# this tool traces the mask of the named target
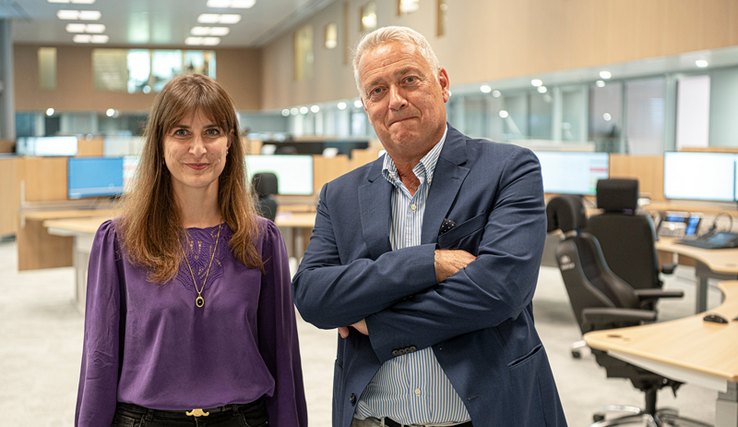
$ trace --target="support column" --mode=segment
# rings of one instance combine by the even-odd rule
[[[11,18],[0,19],[0,121],[0,139],[9,139],[13,140],[16,138],[15,123],[14,88],[13,57],[13,49],[11,27]]]

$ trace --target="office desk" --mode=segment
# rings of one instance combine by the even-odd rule
[[[738,249],[705,249],[693,247],[676,243],[679,239],[662,237],[655,244],[657,250],[674,253],[691,258],[695,260],[695,273],[697,277],[698,286],[696,294],[696,308],[695,313],[699,313],[705,311],[707,307],[708,278],[714,278],[722,280],[734,280],[738,279]]]
[[[90,253],[95,233],[103,222],[116,216],[118,212],[110,211],[97,216],[84,218],[67,218],[53,214],[48,216],[55,219],[47,219],[42,222],[49,235],[73,238],[73,264],[75,271],[75,281],[74,304],[80,313],[84,313],[86,293],[87,271]],[[299,262],[299,258],[304,250],[304,240],[301,229],[313,229],[316,213],[279,214],[275,222],[283,234],[289,254]],[[88,211],[88,215],[97,212]]]
[[[73,239],[64,235],[58,236],[49,234],[43,224],[44,220],[71,218],[81,218],[95,216],[115,216],[117,211],[113,209],[92,210],[78,209],[69,209],[71,210],[21,212],[20,217],[21,225],[17,233],[18,270],[22,271],[39,269],[64,267],[73,265]]]
[[[681,319],[634,327],[591,332],[584,335],[584,340],[590,347],[608,352],[612,356],[675,380],[698,385],[718,391],[715,427],[738,427],[738,390],[736,386],[738,379],[738,321],[732,321],[727,324],[703,322],[704,313]],[[709,312],[719,314],[728,319],[732,319],[738,316],[738,281],[721,282],[719,286],[724,295],[724,303]]]

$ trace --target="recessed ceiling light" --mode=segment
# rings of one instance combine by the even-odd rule
[[[500,115],[498,116],[504,119],[509,117],[509,115],[508,111],[504,110],[500,110],[498,114]]]
[[[708,67],[709,64],[708,63],[706,60],[696,60],[695,63],[697,67],[704,68]]]
[[[91,43],[96,43],[100,44],[107,43],[109,40],[109,36],[105,35],[93,35],[91,38]]]
[[[65,28],[67,32],[74,33],[84,33],[86,29],[86,24],[74,23],[68,23]]]
[[[184,43],[187,45],[202,45],[202,37],[187,37]]]
[[[485,84],[480,86],[480,91],[483,93],[490,93],[492,90],[492,88],[488,85]]]
[[[212,46],[220,44],[221,39],[217,37],[187,37],[185,40],[185,44],[190,45],[203,45]]]
[[[48,108],[46,111],[46,115],[49,116],[53,116],[55,112],[55,109],[53,108]]]
[[[498,98],[501,96],[501,92],[498,90],[494,90],[492,93],[493,97]]]
[[[314,113],[316,113],[320,111],[320,107],[318,105],[314,105],[310,107],[310,111]]]
[[[600,71],[600,73],[599,74],[602,79],[610,79],[612,76],[611,72],[607,71]]]
[[[257,0],[208,0],[207,7],[216,8],[242,8],[247,9],[253,7]]]
[[[598,80],[595,82],[596,86],[601,88],[606,86],[606,82],[603,80]]]
[[[296,107],[292,107],[294,108],[291,108],[290,113],[292,115],[296,115],[300,112],[299,111]]]
[[[347,106],[345,102],[340,102],[337,104],[337,108],[340,110],[342,110],[346,109]]]
[[[56,13],[58,18],[64,20],[99,20],[101,17],[101,12],[89,10],[90,11],[66,10],[60,10]]]
[[[546,86],[540,85],[537,89],[538,92],[542,94],[547,92],[547,90]]]
[[[288,109],[283,109],[282,111],[282,115],[285,117],[289,116],[290,114],[290,110]]]
[[[300,113],[304,115],[305,114],[307,114],[309,110],[308,107],[304,106],[302,107],[300,107]]]
[[[101,12],[97,11],[90,10],[86,10],[84,11],[80,11],[79,18],[81,20],[99,20],[101,17]]]
[[[76,4],[94,4],[96,0],[48,0],[49,3],[62,3],[67,4],[71,3]]]
[[[235,14],[201,14],[197,20],[200,23],[210,23],[233,24],[238,23],[241,19],[241,15]]]
[[[101,33],[105,32],[106,28],[107,27],[103,24],[86,24],[86,27],[85,32],[90,33]]]
[[[191,29],[191,34],[195,36],[209,36],[207,35],[216,36],[224,36],[229,34],[230,29],[227,27],[210,27],[196,26]]]
[[[66,20],[78,20],[79,18],[79,11],[75,10],[60,10],[57,12],[57,16],[59,19]]]
[[[542,85],[544,83],[539,79],[535,79],[531,80],[531,85],[535,87],[538,87]]]
[[[360,101],[362,100],[356,100],[354,103],[354,107],[357,108],[362,108],[363,106],[362,102]]]
[[[73,36],[73,42],[78,43],[90,43],[92,36],[93,35],[83,34],[78,34]]]

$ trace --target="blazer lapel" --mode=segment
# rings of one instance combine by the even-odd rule
[[[379,159],[374,162],[367,175],[368,182],[358,187],[359,211],[360,211],[362,232],[367,248],[374,260],[384,253],[391,251],[391,246],[389,238],[391,213],[390,212],[392,186],[381,174],[383,160]]]
[[[468,167],[462,166],[467,162],[466,137],[449,125],[448,131],[445,143],[438,160],[426,203],[426,207],[423,220],[423,228],[421,238],[421,244],[435,243],[442,223],[457,196],[461,186],[469,171]]]

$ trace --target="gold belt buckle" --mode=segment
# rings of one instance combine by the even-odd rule
[[[204,412],[203,409],[194,409],[190,411],[186,411],[186,415],[189,416],[199,417],[202,416],[209,416],[209,412]]]

